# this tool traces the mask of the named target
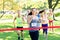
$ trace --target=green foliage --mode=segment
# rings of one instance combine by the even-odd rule
[[[48,6],[48,0],[44,0],[46,1],[44,2],[41,0],[36,0],[38,1],[33,0],[35,1],[31,0],[0,0],[0,6],[1,4],[0,9],[1,10],[3,10],[3,1],[4,1],[4,9],[11,10],[19,10],[19,8],[22,9],[20,8],[26,9],[30,9],[35,7],[36,8],[41,9],[48,8],[49,4]],[[57,0],[53,0],[52,4],[54,4],[56,1]],[[56,8],[59,8],[59,4],[58,4]]]
[[[55,14],[55,18],[56,17],[60,16],[60,12],[59,12]]]
[[[6,14],[0,19],[12,19],[14,17],[10,14]]]

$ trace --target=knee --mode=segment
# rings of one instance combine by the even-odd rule
[[[20,33],[17,33],[18,36],[20,36]]]

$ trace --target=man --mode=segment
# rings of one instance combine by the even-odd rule
[[[13,21],[15,29],[16,28],[23,28],[23,24],[24,20],[21,14],[20,10],[17,11],[17,15],[18,16],[14,17],[14,21]],[[18,40],[20,40],[20,30],[16,31],[18,36]],[[23,40],[23,30],[21,30],[21,40]],[[16,19],[16,23],[15,25],[15,21]]]

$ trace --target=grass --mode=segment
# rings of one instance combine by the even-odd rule
[[[13,32],[0,32],[0,40],[17,40],[17,36],[16,32],[12,31]],[[60,40],[60,34],[57,34],[60,33],[60,29],[54,29],[56,30],[54,31],[58,33],[51,33],[49,31],[48,36],[48,40]],[[0,28],[13,28],[13,24],[11,23],[2,23],[1,25],[0,23]],[[31,40],[29,34],[29,32],[28,31],[24,31],[24,40]],[[45,40],[45,37],[44,39],[41,29],[39,32],[39,40]],[[59,25],[60,23],[59,21],[55,21],[54,24],[55,25]]]
[[[2,32],[4,33],[0,33],[0,40],[17,40],[17,36],[16,32]],[[59,40],[60,38],[60,34],[50,33],[48,35],[48,40]],[[24,31],[24,40],[30,40],[30,35],[29,37],[28,31]],[[42,32],[40,32],[39,39],[40,40],[44,40],[44,38],[42,34]]]

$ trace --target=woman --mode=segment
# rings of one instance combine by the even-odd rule
[[[32,11],[28,16],[28,20],[27,20],[30,28],[39,28],[39,24],[37,23],[39,23],[39,19],[41,19],[37,16],[37,12],[35,8],[33,8]],[[39,36],[39,29],[37,30],[29,30],[29,35],[30,33],[31,40],[38,40]]]
[[[49,26],[52,26],[53,28],[53,14],[52,9],[49,9],[48,17],[49,21]],[[52,27],[52,32],[54,32],[53,29]],[[51,30],[50,29],[50,31],[51,31]]]
[[[47,33],[48,29],[47,26],[48,28],[48,17],[46,13],[46,10],[43,10],[42,16],[42,20],[41,18],[42,22],[43,32],[43,34],[46,39],[47,40],[47,35],[48,31]]]
[[[17,13],[17,17],[15,17],[13,23],[14,21],[14,27],[17,28],[23,28],[23,20],[24,22],[23,18],[20,13],[20,10],[18,10]],[[18,40],[20,40],[20,30],[16,31],[18,36]],[[23,30],[21,30],[21,40],[23,40]],[[16,26],[15,23],[15,19],[16,21]]]

